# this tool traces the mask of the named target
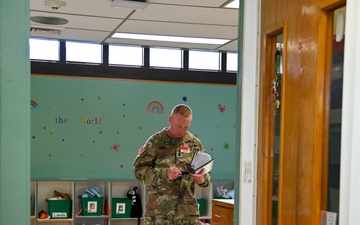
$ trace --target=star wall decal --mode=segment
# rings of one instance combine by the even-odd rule
[[[115,143],[109,148],[114,151],[118,151],[118,149],[120,145],[120,144]]]

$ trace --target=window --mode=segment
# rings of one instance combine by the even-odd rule
[[[219,52],[199,51],[194,50],[190,50],[189,53],[189,69],[195,69],[210,70],[214,70],[219,71],[220,69],[220,54]]]
[[[182,66],[182,50],[178,49],[162,48],[150,48],[150,67],[158,67],[177,68],[181,68]]]
[[[103,57],[102,53],[103,45],[101,44],[70,41],[65,41],[66,55],[66,62],[92,63],[101,65]],[[109,56],[108,54],[109,65],[134,66],[140,67],[144,65],[144,59],[145,61],[144,49],[142,46],[113,44],[114,45],[109,45]],[[183,50],[178,48],[162,47],[150,47],[149,56],[149,66],[157,68],[172,68],[181,69],[185,63],[183,57]],[[37,60],[60,61],[60,41],[56,40],[35,38],[29,38],[30,54],[30,59]],[[204,70],[221,71],[221,53],[217,51],[195,50],[188,50],[189,55],[188,60],[189,69],[198,70]],[[230,52],[225,54],[227,55],[226,66],[227,72],[236,72],[238,65],[238,54],[235,52]]]
[[[98,44],[85,43],[75,42],[66,42],[66,61],[86,62],[91,63],[102,63],[102,45]]]
[[[29,38],[30,59],[45,60],[50,60],[59,61],[59,41],[55,40],[36,39],[32,38],[30,40]]]
[[[236,53],[227,53],[227,66],[226,64],[227,71],[237,71],[238,69],[238,54]]]
[[[140,46],[127,46],[113,45],[109,45],[109,64],[127,65],[134,66],[142,66],[143,64],[143,48]]]

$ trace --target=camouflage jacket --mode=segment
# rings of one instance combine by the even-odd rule
[[[190,175],[185,174],[180,178],[170,181],[167,176],[167,169],[172,166],[177,166],[182,172],[188,172],[191,161],[193,156],[196,151],[205,151],[202,144],[199,139],[189,132],[181,139],[174,139],[168,136],[165,129],[153,135],[148,139],[136,158],[134,164],[134,173],[136,178],[148,186],[148,195],[145,216],[168,215],[182,214],[183,215],[199,215],[198,205],[196,200],[195,189],[195,183]],[[206,181],[199,187],[207,187],[210,182],[211,175],[208,173],[204,175]]]

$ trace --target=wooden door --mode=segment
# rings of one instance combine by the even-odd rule
[[[261,0],[261,7],[259,89],[258,140],[257,171],[257,188],[256,225],[284,225],[295,224],[318,225],[321,220],[321,211],[328,209],[328,178],[329,105],[330,91],[329,87],[331,68],[331,48],[333,17],[334,10],[347,4],[345,0]],[[282,54],[282,69],[280,95],[280,107],[274,116],[274,111],[272,86],[276,64],[274,58],[279,36],[282,36],[283,45]]]

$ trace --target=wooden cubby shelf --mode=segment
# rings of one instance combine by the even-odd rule
[[[111,225],[137,225],[137,218],[116,218],[112,213],[112,208],[113,198],[122,198],[127,199],[126,192],[134,187],[138,187],[137,192],[140,196],[143,209],[145,213],[146,195],[146,186],[135,180],[124,180],[117,181],[109,180],[37,180],[31,182],[31,209],[30,224],[35,225],[39,224],[44,225],[50,225],[55,223],[58,225],[79,225],[88,224]],[[69,194],[72,200],[69,218],[45,219],[41,219],[37,218],[38,213],[43,210],[49,214],[48,204],[47,199],[54,197],[54,192],[55,190],[59,192]],[[97,187],[102,189],[103,204],[101,215],[77,215],[83,206],[79,197],[85,193],[88,187]],[[196,193],[198,197],[205,199],[204,213],[200,218],[207,221],[211,219],[212,183],[206,188],[196,188]],[[130,210],[129,206],[126,210]]]

